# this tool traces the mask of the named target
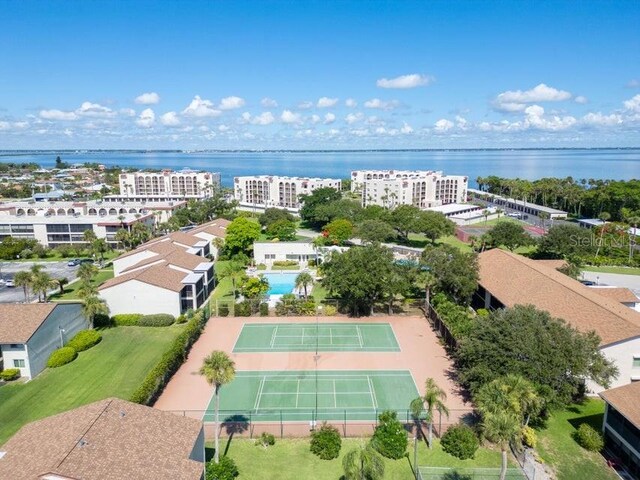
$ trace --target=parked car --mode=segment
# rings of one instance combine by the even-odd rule
[[[593,281],[587,280],[580,280],[581,283],[586,286],[593,286],[597,284]]]
[[[89,263],[93,264],[94,262],[94,260],[89,258],[86,258],[79,260],[79,264]]]
[[[80,264],[80,260],[78,259],[72,259],[74,260],[70,260],[67,264],[68,267],[74,267],[79,265]]]
[[[8,287],[15,287],[15,285],[13,279],[8,279],[10,280],[6,280],[5,286]]]
[[[508,217],[517,218],[519,219],[522,218],[522,214],[517,212],[512,212],[507,214]]]

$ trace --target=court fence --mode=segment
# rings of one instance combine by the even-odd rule
[[[436,467],[418,467],[418,480],[495,480],[501,478],[501,468],[458,468]],[[517,468],[508,468],[506,471],[505,480],[526,480],[525,476],[521,470]]]
[[[330,408],[332,409],[280,409],[252,411],[219,410],[221,438],[237,436],[252,438],[259,436],[263,431],[281,438],[307,438],[315,428],[326,422],[338,429],[343,437],[360,437],[372,435],[378,423],[378,416],[385,410],[379,409],[359,410]],[[450,427],[461,422],[471,424],[477,420],[473,409],[452,409],[447,417],[439,411],[434,412],[433,435],[438,438]],[[409,433],[423,439],[427,438],[428,424],[425,411],[419,417],[413,417],[411,410],[396,410],[398,420],[403,423]],[[170,412],[181,416],[203,420],[206,439],[213,439],[215,435],[215,412],[211,410],[174,410]]]

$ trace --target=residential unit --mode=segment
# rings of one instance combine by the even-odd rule
[[[220,188],[220,173],[197,171],[186,168],[179,171],[163,170],[159,172],[147,172],[141,171],[129,173],[121,173],[119,178],[120,196],[141,198],[152,197],[164,197],[174,199],[198,199],[210,197],[212,193]]]
[[[151,314],[156,313],[166,313],[178,316],[190,309],[196,309],[202,306],[215,287],[214,263],[207,259],[212,256],[215,248],[211,243],[217,238],[224,238],[229,221],[218,219],[189,230],[174,232],[146,243],[135,249],[120,256],[113,261],[114,277],[99,286],[99,296],[105,300],[112,314],[133,313]]]
[[[81,479],[102,480],[202,480],[204,476],[205,456],[203,427],[201,421],[114,398],[108,398],[25,425],[0,448],[0,478],[15,480],[77,480]]]
[[[310,194],[318,188],[333,188],[341,191],[341,180],[328,178],[307,178],[280,176],[260,175],[258,176],[243,176],[234,178],[234,198],[239,202],[239,206],[246,209],[263,210],[267,208],[281,208],[294,213],[298,212],[302,205],[300,196]]]
[[[590,288],[558,271],[546,262],[540,262],[496,248],[481,253],[478,259],[480,278],[476,301],[478,305],[491,309],[524,305],[532,305],[541,310],[547,311],[551,316],[562,319],[581,332],[594,332],[600,337],[600,351],[617,365],[619,374],[612,384],[615,388],[640,379],[640,313],[605,295],[600,294],[597,289]],[[591,383],[586,386],[595,394],[604,390],[601,386]]]
[[[606,403],[603,425],[603,433],[606,447],[609,453],[613,453],[622,464],[630,475],[630,478],[640,478],[640,409],[637,404],[640,399],[640,382],[635,382],[630,384],[601,392],[600,395]],[[640,357],[637,362],[640,363]]]
[[[343,251],[347,249],[346,247],[331,246],[327,247],[320,247],[313,244],[312,240],[299,240],[301,241],[283,242],[254,242],[254,260],[256,264],[272,265],[276,261],[294,261],[300,263],[301,267],[306,266],[309,261],[322,261],[331,251]]]
[[[454,203],[466,203],[468,178],[465,176],[445,175],[440,171],[410,171],[388,170],[361,170],[351,172],[351,191],[360,194],[363,207],[377,205],[392,209],[400,205],[412,205],[422,209]]]
[[[82,312],[82,303],[35,303],[33,304],[0,304],[0,367],[5,369],[18,368],[22,377],[30,379],[39,374],[45,367],[50,354],[55,350],[65,345],[78,331],[87,328],[87,320]]]
[[[86,244],[83,235],[86,230],[93,230],[97,238],[102,238],[112,245],[117,245],[115,235],[120,228],[129,229],[136,223],[142,223],[150,227],[168,220],[176,210],[185,206],[187,202],[160,202],[153,204],[132,201],[107,203],[99,200],[78,202],[65,201],[47,202],[9,202],[0,204],[0,239],[7,236],[36,239],[44,246],[53,247],[64,244]]]

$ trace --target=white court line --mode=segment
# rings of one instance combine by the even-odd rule
[[[360,343],[360,348],[363,348],[363,340],[362,335],[360,329],[360,327],[356,325],[356,329],[358,334],[358,338]]]
[[[297,383],[296,400],[296,408],[298,408],[298,400],[300,392],[300,381],[298,378]]]
[[[337,403],[336,386],[336,382],[334,378],[333,383],[333,388],[334,404],[334,408],[337,408]]]
[[[344,395],[367,394],[371,394],[370,390],[366,391],[352,392],[318,392],[319,395]],[[295,392],[266,392],[262,391],[261,396],[274,395],[293,395]],[[298,396],[307,395],[315,395],[315,392],[298,392],[297,394]]]
[[[354,378],[366,379],[367,378],[391,376],[391,377],[408,376],[413,379],[410,372],[406,370],[390,370],[388,369],[384,371],[389,373],[377,373],[366,375],[354,373],[342,374],[341,372],[331,373],[333,371],[319,371],[319,377]],[[274,375],[269,375],[269,377],[279,380],[286,380],[282,377],[289,377],[301,375],[301,372],[308,373],[308,378],[313,380],[313,371],[296,371],[292,370],[288,371],[278,372]],[[264,373],[246,374],[249,370],[240,370],[236,376],[243,378],[263,378],[265,377]]]
[[[332,329],[330,326],[329,331],[330,344],[333,345],[333,338]]]
[[[272,349],[274,347],[275,337],[276,339],[278,328],[278,326],[277,325],[273,331],[270,345]]]
[[[374,408],[377,409],[378,407],[377,401],[373,388],[370,377],[368,375],[367,378],[369,386],[370,392],[370,393]]]
[[[302,330],[301,345],[304,345],[305,331],[304,327]]]
[[[256,397],[256,400],[254,406],[254,410],[258,411],[262,394],[262,390],[264,386],[265,380],[266,377],[263,376],[261,381],[259,387]]]

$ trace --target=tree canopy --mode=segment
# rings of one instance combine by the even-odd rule
[[[435,290],[445,293],[459,303],[466,305],[470,303],[473,295],[477,288],[478,280],[477,254],[473,253],[465,253],[453,246],[446,244],[431,246],[427,246],[422,254],[420,263],[430,270],[435,278]]]
[[[326,220],[318,218],[316,212],[319,207],[341,199],[341,193],[333,188],[328,187],[325,187],[314,190],[311,194],[301,196],[301,198],[303,205],[300,211],[300,216],[310,227],[320,229],[326,222]]]
[[[530,245],[533,241],[532,237],[524,230],[523,226],[519,223],[508,221],[499,221],[488,233],[489,242],[494,246],[497,247],[503,246],[512,252],[521,246]]]
[[[266,236],[270,239],[277,239],[281,241],[291,241],[296,239],[296,225],[293,221],[281,218],[267,225],[265,232]]]
[[[260,215],[258,220],[262,227],[265,228],[277,221],[286,220],[291,222],[295,222],[295,217],[290,213],[285,210],[277,208],[267,208],[264,213]]]
[[[244,217],[237,217],[227,226],[224,248],[227,255],[232,256],[239,253],[250,255],[253,247],[253,243],[260,237],[261,231],[260,225],[254,221],[248,219]]]

